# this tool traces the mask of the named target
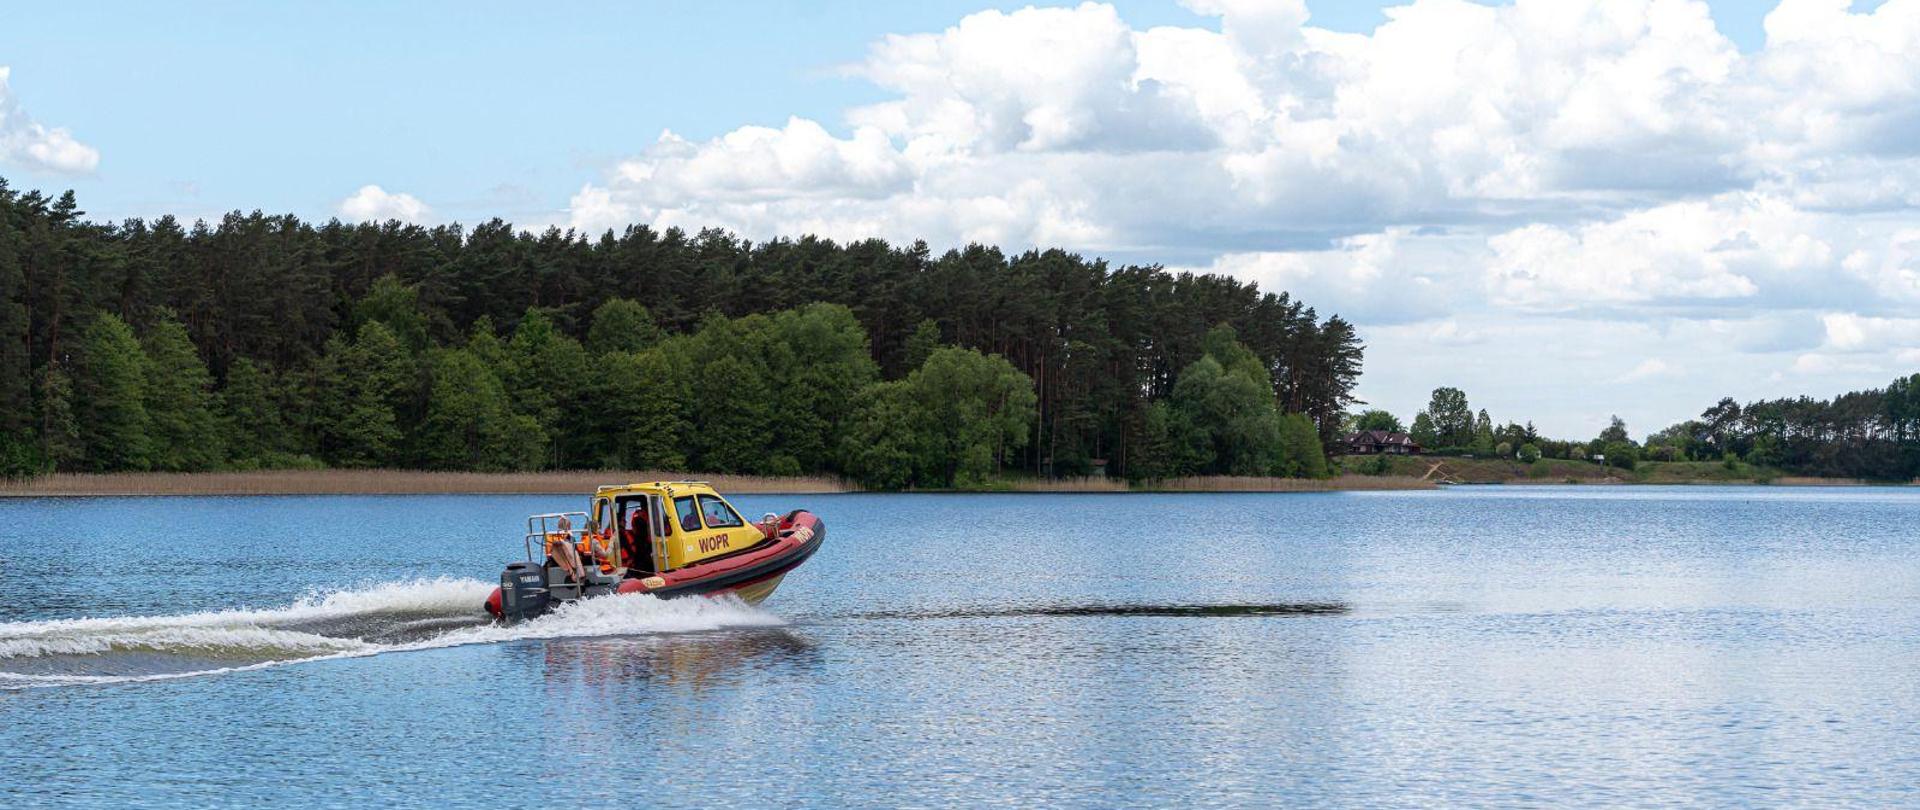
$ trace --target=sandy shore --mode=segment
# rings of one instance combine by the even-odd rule
[[[558,471],[523,473],[466,473],[402,470],[284,470],[276,471],[180,473],[58,474],[28,480],[0,482],[0,497],[109,496],[181,495],[186,496],[350,494],[586,494],[599,485],[658,480],[705,480],[724,493],[832,493],[860,491],[854,484],[834,477],[771,477],[693,474],[661,471]],[[1331,491],[1429,489],[1434,485],[1406,477],[1349,475],[1323,480],[1272,478],[1203,477],[1175,479],[1131,488],[1123,480],[1098,478],[1012,481],[999,492],[1326,492]]]

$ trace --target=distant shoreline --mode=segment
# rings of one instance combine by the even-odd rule
[[[561,471],[494,473],[364,469],[333,469],[176,473],[63,473],[16,481],[0,481],[0,499],[38,497],[356,495],[584,495],[600,485],[655,480],[704,480],[728,494],[825,494],[866,492],[852,482],[829,476],[781,477],[697,474],[662,471]],[[1446,480],[1421,479],[1411,468],[1414,462],[1440,460],[1416,456],[1397,460],[1387,475],[1347,473],[1326,479],[1206,476],[1134,484],[1111,478],[1009,479],[968,493],[1291,493],[1434,490],[1445,484],[1466,485],[1680,485],[1867,486],[1899,483],[1811,477],[1682,477],[1671,471],[1618,471],[1587,464],[1582,475],[1569,475],[1557,465],[1546,471],[1517,463],[1447,459],[1456,475]],[[923,493],[957,490],[910,490]]]
[[[492,473],[365,469],[330,469],[177,473],[61,473],[23,480],[0,482],[0,498],[24,497],[320,495],[525,494],[587,494],[599,485],[655,480],[704,480],[728,494],[810,494],[863,492],[854,483],[828,476],[778,477],[703,474],[662,471],[557,471],[514,473]],[[1008,480],[978,491],[986,492],[1085,493],[1155,492],[1314,492],[1434,489],[1436,484],[1405,477],[1348,475],[1327,479],[1212,477],[1182,478],[1130,487],[1124,480],[1100,478]]]
[[[1907,486],[1910,482],[1790,475],[1778,469],[1739,462],[1698,461],[1641,462],[1629,470],[1581,460],[1541,459],[1532,463],[1502,458],[1480,458],[1418,455],[1414,456],[1348,456],[1336,459],[1336,467],[1354,475],[1374,464],[1383,464],[1385,476],[1431,480],[1444,484],[1473,485],[1752,485],[1818,487],[1875,486]]]

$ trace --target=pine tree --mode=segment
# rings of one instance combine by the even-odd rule
[[[143,347],[147,358],[144,403],[148,417],[152,467],[168,471],[200,471],[214,468],[225,461],[225,432],[221,429],[211,375],[188,337],[186,329],[171,312],[163,312],[149,328]]]
[[[0,180],[0,477],[21,477],[38,471],[45,464],[34,434],[33,383],[35,376],[28,349],[31,324],[24,298],[27,293],[25,277],[19,262],[20,235],[14,226],[11,209],[12,195],[4,180]]]
[[[339,339],[332,341],[320,368],[314,401],[323,457],[331,463],[354,468],[395,464],[403,436],[399,424],[399,408],[407,402],[413,363],[396,335],[382,322],[370,321],[362,326],[358,337],[351,345]]]
[[[148,412],[146,408],[147,361],[131,327],[114,315],[102,313],[94,317],[80,335],[74,371],[74,418],[83,455],[78,464],[84,469],[95,471],[146,470],[151,464]]]
[[[240,358],[230,369],[220,398],[225,408],[227,441],[232,458],[243,466],[255,467],[266,466],[279,454],[291,451],[274,379],[251,360]]]
[[[74,404],[74,383],[60,363],[49,363],[42,371],[39,387],[39,433],[40,447],[37,462],[41,469],[65,471],[79,469],[84,455],[84,445],[80,432]]]

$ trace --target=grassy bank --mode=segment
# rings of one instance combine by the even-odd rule
[[[400,470],[340,470],[336,469],[198,473],[56,474],[28,480],[0,481],[0,497],[199,495],[416,494],[585,494],[599,485],[656,480],[705,480],[725,493],[831,493],[859,491],[853,483],[833,477],[769,477],[695,474],[660,471],[561,471],[518,473],[467,473]],[[1120,478],[1013,479],[988,487],[986,491],[1071,493],[1086,492],[1311,492],[1358,490],[1430,489],[1435,485],[1412,477],[1347,475],[1324,480],[1224,477],[1189,477],[1133,487]]]
[[[1633,471],[1601,466],[1593,462],[1546,458],[1529,464],[1507,459],[1414,456],[1410,457],[1386,457],[1385,477],[1423,478],[1432,481],[1473,484],[1493,483],[1680,484],[1765,484],[1807,486],[1841,486],[1867,484],[1861,480],[1788,476],[1775,468],[1739,463],[1730,466],[1721,462],[1640,462]],[[1351,474],[1359,473],[1377,457],[1351,456],[1336,459],[1337,466]],[[1429,468],[1440,462],[1442,467],[1429,476]]]

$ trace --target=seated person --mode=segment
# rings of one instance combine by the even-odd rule
[[[547,534],[547,548],[550,564],[560,566],[575,583],[586,583],[586,574],[584,566],[571,538],[571,521],[563,516],[558,519],[555,531]]]
[[[581,550],[586,558],[597,561],[601,574],[612,574],[616,569],[616,556],[614,552],[612,538],[602,533],[597,522],[589,519],[581,539]]]

